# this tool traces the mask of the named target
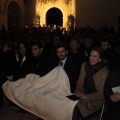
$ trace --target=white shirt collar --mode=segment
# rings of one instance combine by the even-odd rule
[[[62,61],[59,61],[63,63],[62,67],[64,67],[65,63],[67,59],[67,55]]]

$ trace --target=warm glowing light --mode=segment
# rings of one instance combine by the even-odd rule
[[[36,11],[35,16],[40,16],[40,24],[41,26],[46,25],[46,14],[49,9],[53,8],[57,8],[62,12],[63,16],[63,26],[60,27],[67,28],[68,18],[68,17],[71,13],[74,17],[76,17],[75,15],[76,11],[76,7],[75,4],[76,0],[36,0]]]
[[[37,0],[38,5],[46,4],[51,3],[56,4],[54,3],[60,0]],[[71,0],[64,0],[64,2],[67,6],[68,5],[73,1]]]
[[[37,2],[39,5],[43,4],[54,3],[58,0],[37,0]]]
[[[41,16],[38,15],[34,16],[33,21],[34,28],[35,27],[39,27],[40,25],[40,17]]]

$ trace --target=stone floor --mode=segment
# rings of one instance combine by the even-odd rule
[[[4,98],[4,105],[3,105],[1,109],[0,107],[0,120],[37,120],[38,118],[38,117],[28,112],[22,113],[20,113],[16,112],[15,108],[14,110],[9,107],[9,104],[8,99]],[[97,115],[93,117],[88,120],[99,120],[99,115]],[[38,119],[41,120],[43,119]]]
[[[38,118],[38,117],[28,112],[22,113],[15,112],[18,110],[12,109],[9,107],[9,103],[7,99],[5,97],[4,100],[4,106],[3,104],[2,108],[0,108],[0,120],[37,120]]]

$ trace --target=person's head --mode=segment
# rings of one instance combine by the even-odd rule
[[[72,52],[73,52],[77,51],[80,46],[79,40],[76,38],[72,38],[70,42],[70,48]]]
[[[56,46],[56,50],[57,56],[59,59],[60,60],[62,60],[67,56],[68,52],[68,46],[65,44],[67,43],[61,42]]]
[[[84,45],[87,49],[88,48],[92,47],[94,43],[94,39],[92,37],[88,36],[86,37],[85,37],[84,41]]]
[[[24,54],[25,56],[28,48],[28,47],[27,43],[26,43],[22,41],[22,43],[21,41],[18,45],[18,52],[22,55],[24,56]]]
[[[109,39],[107,38],[106,38],[102,39],[102,41],[100,43],[100,48],[104,51],[105,51],[111,48],[111,44]]]
[[[34,57],[38,57],[42,54],[43,48],[42,44],[39,42],[33,42],[32,45],[32,54]]]
[[[94,65],[100,62],[103,62],[104,58],[104,54],[102,50],[101,49],[101,48],[96,47],[92,49],[90,53],[89,60],[90,64],[93,65]]]
[[[13,43],[9,41],[5,41],[2,46],[2,52],[6,52],[13,49]]]
[[[60,37],[56,36],[54,36],[53,39],[53,44],[56,48],[57,44],[61,43],[60,42]]]

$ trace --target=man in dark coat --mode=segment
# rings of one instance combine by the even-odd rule
[[[54,63],[53,61],[52,66],[53,68],[59,65],[61,65],[64,69],[68,76],[70,83],[71,88],[71,92],[74,92],[76,85],[77,79],[78,81],[79,74],[80,70],[79,72],[79,67],[76,61],[75,61],[69,56],[68,55],[68,45],[67,47],[66,43],[62,42],[58,44],[56,48],[56,51],[58,59],[54,60]]]
[[[106,100],[104,107],[102,120],[120,120],[120,65],[116,66],[113,66],[115,67],[111,68],[106,81],[105,84],[104,88],[105,102]],[[118,87],[118,91],[116,91],[112,90],[116,87]]]
[[[9,76],[13,75],[14,71],[15,61],[15,56],[14,58],[15,54],[15,53],[13,49],[12,48],[12,43],[10,41],[6,41],[3,43],[2,50],[2,51],[0,55],[0,107],[2,107],[4,101],[3,100],[3,95],[2,86],[6,80],[8,80],[7,76]]]
[[[72,59],[76,61],[79,67],[80,69],[82,64],[82,63],[87,61],[87,56],[86,58],[84,51],[82,49],[78,49],[80,48],[80,43],[78,38],[75,37],[71,39],[70,44],[70,49],[68,53],[68,54]]]
[[[100,44],[100,46],[103,51],[105,55],[106,61],[108,64],[108,68],[110,68],[119,64],[120,64],[120,55],[112,48],[112,44],[109,38],[103,38]]]
[[[33,58],[31,60],[31,73],[37,74],[41,76],[43,76],[47,74],[50,70],[49,68],[50,62],[50,58],[45,54],[43,54],[43,47],[41,43],[39,42],[33,42],[32,45],[32,52]]]

